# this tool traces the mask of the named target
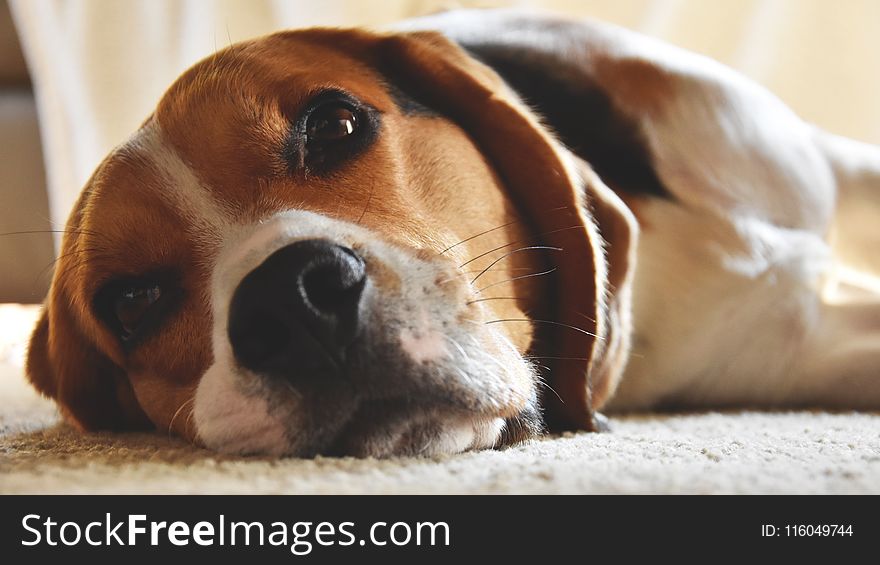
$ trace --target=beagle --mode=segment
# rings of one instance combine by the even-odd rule
[[[35,387],[58,402],[66,419],[83,430],[157,429],[222,452],[304,456],[441,454],[508,445],[552,429],[597,429],[596,411],[719,406],[880,409],[880,228],[880,149],[824,133],[802,121],[773,95],[718,63],[611,25],[503,10],[452,12],[406,22],[392,32],[324,28],[284,32],[231,46],[196,64],[174,83],[139,130],[105,159],[88,182],[70,218],[48,298],[30,344],[27,371]]]

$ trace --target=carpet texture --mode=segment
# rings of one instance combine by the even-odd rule
[[[542,493],[880,493],[880,414],[805,412],[744,412],[612,417],[612,432],[600,434],[569,434],[541,439],[514,448],[430,459],[406,458],[385,460],[341,458],[286,459],[223,457],[159,434],[81,434],[60,423],[54,404],[38,396],[25,382],[21,366],[25,340],[34,319],[34,309],[0,305],[0,493]]]

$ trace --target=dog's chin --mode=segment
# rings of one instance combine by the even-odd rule
[[[540,424],[525,427],[522,423],[536,421],[521,415],[511,418],[490,414],[472,414],[454,407],[416,406],[404,402],[372,401],[350,408],[353,413],[330,419],[345,423],[338,425],[321,425],[308,430],[296,429],[295,423],[267,412],[268,404],[256,398],[240,397],[236,402],[227,397],[221,408],[209,419],[205,409],[197,409],[203,425],[199,429],[198,442],[215,451],[229,455],[254,455],[292,457],[314,457],[319,455],[339,457],[380,458],[399,457],[432,457],[493,448],[516,443],[540,433]]]
[[[444,402],[436,398],[415,403],[411,400],[387,398],[379,400],[359,399],[337,395],[336,401],[323,403],[321,412],[305,410],[304,398],[284,387],[262,387],[245,392],[236,386],[226,386],[226,380],[209,371],[196,393],[194,413],[199,443],[223,454],[299,457],[313,457],[318,455],[387,458],[397,456],[431,457],[492,448],[519,442],[541,433],[541,424],[534,402],[528,402],[527,407],[473,411],[456,402]]]
[[[204,373],[194,396],[193,419],[200,443],[221,453],[306,457],[321,455],[366,457],[435,456],[510,445],[541,433],[542,427],[531,365],[511,350],[490,351],[487,347],[473,350],[441,362],[420,364],[405,360],[399,353],[361,366],[351,374],[299,379],[254,374],[241,370],[229,370],[224,364],[215,364]],[[375,346],[369,348],[376,355],[385,348]],[[509,362],[490,364],[497,356]]]
[[[251,436],[240,436],[223,441],[212,441],[206,446],[220,453],[231,455],[260,455],[290,457],[314,457],[320,455],[336,457],[379,458],[402,457],[432,457],[457,454],[468,451],[490,449],[499,445],[504,435],[506,421],[502,418],[478,418],[463,416],[444,416],[437,414],[426,414],[419,417],[402,419],[393,415],[384,421],[373,422],[367,427],[349,426],[336,438],[325,446],[310,446],[294,445],[263,428]]]
[[[331,455],[344,456],[384,458],[398,456],[420,456],[429,457],[459,453],[467,451],[494,448],[501,440],[506,421],[501,417],[477,416],[440,410],[414,407],[394,409],[382,403],[363,406],[341,432],[326,452]]]

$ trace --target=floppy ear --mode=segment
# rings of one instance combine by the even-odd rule
[[[474,59],[437,32],[415,32],[388,36],[380,40],[376,63],[387,76],[403,81],[406,88],[455,121],[473,138],[501,177],[513,202],[545,244],[562,247],[564,259],[558,267],[554,321],[569,327],[556,326],[550,339],[540,340],[549,351],[538,351],[537,355],[554,356],[548,380],[562,401],[548,394],[544,398],[549,423],[556,428],[595,429],[592,392],[597,374],[606,382],[608,352],[615,352],[620,345],[605,344],[610,309],[607,302],[608,273],[602,241],[590,209],[613,229],[620,232],[620,247],[629,259],[629,220],[618,215],[617,198],[590,172],[589,176],[577,170],[576,160],[553,138],[494,71]],[[613,270],[611,274],[622,286],[627,277]]]
[[[84,336],[73,314],[73,302],[68,299],[59,282],[59,275],[65,271],[60,263],[39,321],[31,337],[27,357],[26,372],[33,385],[43,394],[56,400],[65,418],[82,430],[98,430],[148,429],[153,426],[138,404],[125,373]]]
[[[632,291],[639,231],[637,220],[631,210],[617,194],[609,188],[585,162],[580,161],[579,168],[588,197],[590,210],[598,226],[603,244],[606,270],[604,274],[596,270],[596,286],[604,289],[604,301],[600,300],[598,316],[599,326],[597,333],[604,338],[595,344],[591,365],[592,400],[594,409],[600,409],[612,396],[619,382],[629,358],[632,329],[631,313]]]

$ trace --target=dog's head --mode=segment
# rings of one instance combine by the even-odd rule
[[[593,402],[608,396],[626,353],[625,291],[631,220],[588,168],[578,166],[494,74],[436,33],[380,35],[344,29],[281,33],[228,48],[193,67],[174,84],[139,131],[101,164],[84,190],[69,221],[49,298],[31,342],[27,371],[36,387],[59,402],[65,415],[82,429],[152,428],[172,432],[223,452],[309,455],[319,453],[375,455],[445,453],[512,443],[542,430],[541,398],[563,426],[591,428]],[[596,221],[616,233],[614,267],[609,271]]]

